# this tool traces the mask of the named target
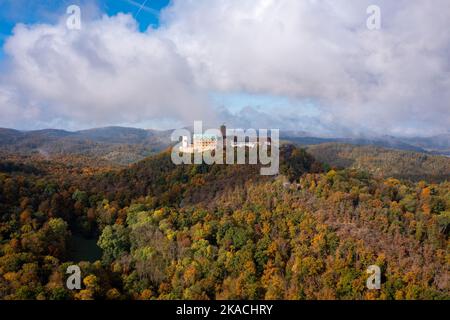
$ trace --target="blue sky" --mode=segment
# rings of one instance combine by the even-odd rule
[[[159,26],[159,14],[163,8],[169,4],[170,0],[67,0],[49,0],[45,1],[27,0],[0,0],[0,58],[4,58],[3,46],[7,37],[10,36],[15,25],[19,23],[29,24],[42,23],[52,23],[65,13],[66,8],[70,5],[74,4],[82,6],[89,4],[92,8],[96,7],[101,13],[111,16],[115,15],[120,12],[132,14],[138,22],[142,32],[150,26],[155,28]]]

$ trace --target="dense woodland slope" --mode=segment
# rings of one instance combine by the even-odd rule
[[[364,171],[351,169],[333,170],[317,161],[304,150],[288,145],[281,149],[281,177],[261,177],[258,166],[193,165],[174,166],[167,151],[125,168],[67,159],[55,161],[33,161],[28,157],[4,155],[0,160],[0,299],[307,299],[450,299],[449,280],[450,183],[412,182],[376,176]],[[71,254],[72,238],[79,235],[96,240],[104,255],[97,261],[78,261]],[[70,291],[65,288],[66,267],[74,263],[81,265],[83,276],[83,291]],[[382,291],[370,291],[365,287],[366,269],[371,264],[378,264],[383,271]]]
[[[424,180],[437,182],[441,181],[450,180],[450,157],[438,156],[422,153],[388,149],[372,146],[357,146],[345,144],[321,144],[307,147],[309,152],[320,161],[328,164],[333,167],[340,168],[349,168],[368,171],[376,176],[387,177],[392,177],[417,181]]]

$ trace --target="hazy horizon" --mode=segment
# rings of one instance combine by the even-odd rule
[[[340,135],[322,134],[319,132],[311,132],[300,130],[287,129],[287,130],[280,129],[280,133],[286,137],[290,134],[297,135],[300,137],[313,137],[327,139],[342,139],[349,138],[358,139],[356,138],[365,139],[388,138],[388,137],[399,138],[433,138],[443,136],[450,138],[450,131],[432,135],[404,135],[378,134],[366,134],[362,133],[344,136]],[[134,129],[148,131],[157,131],[162,132],[185,128],[192,128],[192,125],[162,128],[154,128],[134,126],[124,125],[105,125],[107,126],[89,127],[71,130],[62,128],[52,128],[50,127],[38,129],[30,129],[30,130],[7,127],[0,127],[0,129],[12,130],[26,133],[47,131],[51,130],[60,131],[71,133],[83,132],[85,131],[107,129],[113,128],[122,129]],[[205,125],[203,130],[214,128],[219,128],[219,126],[209,125]],[[250,127],[240,127],[228,126],[229,128],[238,129],[250,129]],[[257,130],[262,129],[277,129],[275,128],[253,128]]]

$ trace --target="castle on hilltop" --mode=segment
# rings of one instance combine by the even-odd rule
[[[237,136],[229,137],[231,139],[227,139],[227,130],[225,125],[222,125],[220,128],[221,135],[209,134],[193,134],[193,142],[191,145],[189,142],[190,140],[188,136],[182,136],[182,144],[179,151],[185,153],[200,153],[208,151],[216,150],[220,138],[223,142],[222,144],[224,148],[230,147],[233,148],[254,148],[265,145],[270,147],[271,141],[270,137],[263,138],[259,137],[256,138],[256,141],[252,141],[247,137],[244,138],[244,141],[238,141]]]

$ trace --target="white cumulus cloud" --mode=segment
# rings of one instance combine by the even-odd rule
[[[7,41],[5,49],[10,58],[7,74],[2,77],[3,91],[14,91],[16,95],[22,97],[16,111],[39,107],[39,112],[35,112],[38,121],[50,123],[56,119],[71,121],[85,126],[118,123],[132,123],[141,122],[146,119],[169,118],[192,121],[211,112],[204,92],[194,83],[192,72],[184,57],[178,55],[172,43],[153,34],[151,30],[146,33],[140,33],[133,18],[128,15],[119,15],[85,23],[80,31],[67,29],[64,23],[53,25],[18,25],[14,30],[14,35]],[[31,125],[27,121],[16,116],[16,112],[7,112],[2,120],[7,123],[11,121],[19,126]],[[2,103],[2,109],[11,108],[10,98]]]
[[[450,2],[446,0],[427,1],[387,0],[375,1],[381,10],[382,30],[371,31],[366,27],[367,7],[374,4],[373,0],[324,0],[320,1],[272,0],[204,0],[186,1],[177,1],[164,15],[167,37],[174,41],[180,53],[188,59],[200,85],[222,91],[244,91],[259,94],[274,94],[297,98],[312,98],[317,99],[324,116],[356,130],[383,133],[389,132],[398,134],[442,132],[450,127],[450,33],[445,31],[450,20]]]
[[[131,16],[121,15],[84,22],[81,32],[66,30],[65,24],[17,26],[12,37],[7,41],[6,52],[9,57],[9,68],[1,78],[0,91],[9,93],[0,99],[0,107],[7,111],[0,125],[23,123],[30,126],[34,119],[44,124],[49,118],[86,126],[99,124],[142,123],[142,119],[171,119],[187,122],[197,119],[220,120],[221,110],[217,111],[208,98],[208,92],[230,93],[245,92],[250,94],[278,96],[300,101],[307,99],[315,101],[320,112],[317,119],[301,120],[356,132],[403,134],[431,134],[445,132],[450,128],[450,34],[447,30],[450,19],[450,2],[446,0],[423,1],[391,0],[174,0],[162,14],[162,27],[141,34]],[[371,31],[366,28],[367,7],[373,3],[381,8],[381,30]],[[287,117],[277,117],[276,126],[282,118],[288,118],[289,126],[295,127],[294,107],[289,110],[279,110],[279,115],[286,111]],[[260,110],[255,118],[266,125],[273,115],[273,110],[265,112]],[[21,120],[18,114],[29,112],[28,119]]]

